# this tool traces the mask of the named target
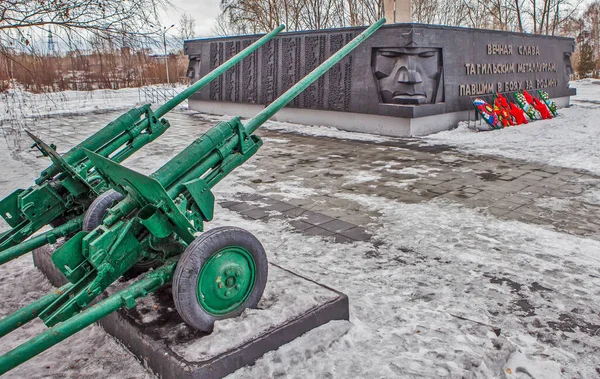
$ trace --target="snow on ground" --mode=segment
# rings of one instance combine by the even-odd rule
[[[337,244],[326,238],[307,236],[293,231],[287,223],[274,219],[266,223],[244,219],[236,213],[216,205],[215,220],[207,225],[209,229],[225,225],[236,225],[255,233],[265,247],[269,260],[347,294],[350,300],[351,325],[338,322],[327,324],[260,358],[255,365],[238,370],[229,378],[297,377],[308,378],[391,377],[414,378],[592,378],[596,372],[600,342],[592,333],[600,322],[596,306],[600,298],[600,242],[554,232],[534,225],[503,221],[451,203],[405,204],[367,195],[348,195],[339,197],[382,215],[370,228],[378,243]],[[100,329],[94,326],[51,349],[38,358],[18,368],[9,377],[40,377],[60,372],[66,377],[142,378],[146,376],[142,366]],[[33,267],[29,255],[0,267],[0,313],[6,314],[49,291],[50,286]],[[216,198],[230,198],[246,180],[242,171],[235,171],[215,188]],[[3,338],[0,353],[42,330],[42,324],[37,321]],[[244,186],[245,193],[253,190]]]
[[[346,176],[347,180],[344,185],[356,184],[363,183],[371,181],[376,181],[382,179],[382,175],[380,174],[362,170],[363,171],[358,171]]]
[[[269,130],[278,131],[286,133],[295,133],[308,135],[312,136],[334,138],[373,142],[386,142],[394,139],[394,138],[363,133],[353,132],[340,130],[334,127],[319,125],[305,125],[282,122],[269,121],[260,127]]]
[[[243,219],[239,214],[216,206],[215,220],[206,226],[237,225],[255,233],[265,247],[271,261],[348,294],[350,301],[351,327],[340,327],[339,322],[327,324],[260,358],[255,365],[236,371],[231,378],[265,377],[340,378],[356,377],[457,378],[590,378],[598,376],[600,315],[596,305],[600,303],[600,242],[560,233],[534,225],[503,221],[451,203],[442,202],[407,204],[365,195],[347,195],[339,197],[381,217],[368,227],[377,243],[338,244],[326,238],[305,235],[295,232],[287,223],[275,219],[266,223]],[[562,111],[562,116],[554,120],[488,133],[445,132],[426,140],[433,143],[453,143],[442,139],[455,139],[460,147],[524,159],[541,160],[545,163],[561,164],[575,164],[577,149],[584,150],[584,162],[598,162],[598,154],[589,147],[598,128],[592,124],[599,110],[574,107]],[[92,326],[15,370],[6,377],[141,378],[148,376],[141,365],[99,328]],[[39,296],[51,288],[33,266],[29,255],[0,267],[0,315],[5,315]],[[3,163],[2,192],[31,183],[24,173],[37,172],[43,160],[28,161],[30,155],[19,154],[19,162],[4,149],[0,149],[0,159]],[[245,184],[250,178],[241,167],[215,187],[216,198],[226,199],[241,191],[252,192]],[[1,339],[1,353],[44,329],[38,320]],[[293,198],[312,196],[303,190],[300,178],[279,184]],[[361,134],[329,130],[334,138],[363,138]],[[322,133],[323,129],[305,127],[308,132]],[[598,200],[597,194],[590,193],[590,201]]]
[[[175,87],[163,86],[151,86],[140,88],[127,88],[116,90],[68,91],[41,93],[33,93],[18,89],[12,89],[6,92],[0,93],[0,137],[4,138],[8,146],[13,150],[20,150],[25,147],[20,143],[25,139],[25,130],[36,129],[36,123],[41,119],[51,117],[57,119],[64,116],[73,116],[94,113],[98,114],[114,111],[123,111],[140,106],[144,103],[156,102],[161,105],[165,100],[165,96],[170,97],[175,93],[181,92],[185,87],[180,85]],[[55,130],[49,130],[54,140],[60,141],[62,135]],[[82,125],[73,125],[88,128],[90,123],[86,122]],[[185,101],[180,107],[187,106]]]
[[[144,95],[139,88],[126,88],[115,90],[67,91],[40,93],[33,93],[17,89],[13,89],[0,94],[0,124],[12,120],[53,116],[78,114],[125,109],[131,108],[147,101]],[[186,87],[180,85],[176,87],[165,87],[180,92]],[[143,87],[149,90],[162,87]]]
[[[584,79],[580,80],[571,82],[571,87],[576,88],[577,90],[577,95],[570,100],[573,103],[584,105],[585,103],[600,104],[600,80],[596,79]]]
[[[597,307],[600,295],[600,242],[563,234],[534,225],[503,221],[451,203],[405,204],[367,195],[341,196],[383,216],[369,228],[379,243],[336,244],[326,238],[311,237],[290,231],[289,226],[278,220],[262,223],[246,220],[226,209],[219,209],[209,228],[225,225],[236,225],[254,232],[265,247],[271,261],[346,293],[350,300],[351,328],[343,336],[335,325],[326,325],[259,359],[256,365],[238,370],[230,378],[266,377],[341,378],[353,377],[452,378],[590,378],[597,375],[599,341],[594,332],[600,323]],[[228,190],[236,185],[236,177],[228,177],[214,189],[219,198],[221,188]]]
[[[0,94],[0,110],[4,120],[53,116],[59,115],[84,113],[96,111],[103,111],[130,108],[140,102],[138,88],[127,88],[116,90],[70,91],[42,93],[37,94],[19,90],[10,90],[6,93]]]
[[[522,125],[489,132],[475,132],[467,128],[467,123],[460,123],[457,129],[442,132],[421,138],[428,144],[445,144],[455,146],[464,151],[494,155],[575,169],[587,170],[600,175],[600,81],[595,81],[587,80],[571,82],[571,87],[577,88],[578,94],[572,98],[572,107],[564,109],[560,109],[558,117],[551,120],[541,120]]]
[[[3,379],[66,378],[80,379],[85,378],[136,379],[153,378],[127,349],[120,345],[99,326],[92,325],[31,360],[2,376]],[[54,289],[41,273],[34,268],[31,259],[31,255],[25,255],[0,267],[0,317],[4,317],[31,302],[40,298]],[[0,354],[3,354],[46,330],[41,320],[37,319],[0,339]]]

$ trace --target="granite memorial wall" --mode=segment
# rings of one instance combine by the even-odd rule
[[[288,107],[303,109],[345,112],[409,119],[469,111],[473,109],[472,98],[497,92],[513,92],[522,88],[529,90],[543,89],[561,105],[568,105],[568,97],[576,92],[568,87],[569,76],[572,72],[570,57],[574,49],[574,40],[569,38],[417,24],[394,24],[385,26],[355,50],[292,102]],[[365,28],[345,28],[317,31],[282,33],[204,89],[193,96],[191,101],[222,102],[265,105],[272,101]],[[189,40],[185,42],[185,51],[190,60],[188,74],[193,82],[256,40],[257,35]],[[440,124],[444,124],[444,118],[440,118]]]

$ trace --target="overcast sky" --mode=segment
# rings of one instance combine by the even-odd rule
[[[164,17],[163,25],[168,26],[175,24],[173,32],[177,33],[179,19],[183,13],[187,13],[195,19],[196,23],[196,37],[202,37],[209,36],[211,28],[215,20],[219,13],[219,0],[171,0],[174,5],[172,9],[166,11]]]
[[[195,19],[196,23],[196,37],[205,37],[210,35],[211,28],[215,20],[219,13],[219,8],[220,0],[171,0],[174,5],[172,9],[165,11],[163,26],[169,26],[175,23],[175,26],[170,34],[173,35],[173,31],[177,34],[178,21],[182,13],[187,13]],[[583,0],[581,8],[582,9],[588,4],[592,2],[592,0]]]

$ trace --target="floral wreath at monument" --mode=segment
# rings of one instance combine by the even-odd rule
[[[536,89],[539,99],[530,95],[525,89],[512,93],[515,101],[510,101],[502,94],[497,92],[492,96],[491,104],[481,97],[477,97],[472,100],[473,105],[477,112],[490,128],[477,130],[490,130],[501,129],[506,127],[520,125],[528,123],[527,117],[532,121],[550,119],[557,116],[557,107],[554,101],[550,99],[549,94],[541,89]]]

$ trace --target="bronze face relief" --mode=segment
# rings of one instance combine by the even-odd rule
[[[415,47],[395,47],[393,48],[375,48],[373,52],[372,65],[374,75],[382,103],[388,104],[413,105],[432,104],[443,101],[443,92],[440,85],[443,69],[441,48]]]

